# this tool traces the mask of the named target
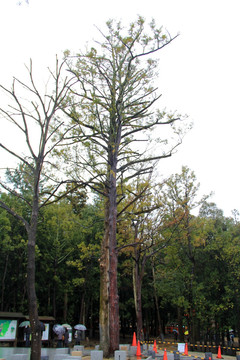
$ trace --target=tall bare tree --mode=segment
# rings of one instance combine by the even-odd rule
[[[64,125],[64,120],[58,118],[58,113],[66,106],[65,101],[72,80],[68,77],[62,78],[61,74],[64,68],[65,60],[59,64],[56,58],[56,67],[54,72],[50,71],[50,77],[48,85],[50,89],[43,92],[40,85],[37,86],[34,77],[32,64],[31,60],[28,70],[28,80],[24,82],[14,78],[11,90],[1,85],[4,94],[8,95],[9,107],[0,107],[2,128],[1,134],[6,143],[0,143],[0,148],[6,153],[5,156],[9,156],[14,158],[18,164],[14,170],[8,169],[8,173],[9,177],[13,171],[15,176],[19,173],[19,178],[23,179],[23,187],[15,186],[2,178],[0,179],[1,193],[7,191],[23,202],[28,206],[29,210],[26,214],[17,213],[15,209],[10,207],[6,202],[0,201],[0,206],[23,223],[26,229],[28,237],[27,254],[28,254],[27,273],[27,285],[29,305],[29,315],[32,333],[31,352],[31,360],[40,360],[41,356],[41,338],[40,323],[38,317],[38,311],[36,291],[35,286],[35,256],[36,238],[39,212],[42,207],[55,199],[61,186],[65,182],[62,180],[57,180],[53,175],[51,169],[51,156],[55,148],[60,145],[61,141],[65,134],[59,137],[55,137],[56,132],[60,132]],[[17,136],[17,143],[9,146],[9,141],[13,136]]]
[[[73,140],[76,145],[76,156],[68,159],[68,166],[77,168],[77,178],[86,181],[88,175],[95,176],[94,182],[89,181],[89,186],[105,198],[105,233],[102,243],[100,266],[101,279],[100,284],[100,344],[105,356],[113,353],[119,346],[119,318],[117,276],[118,255],[116,234],[117,228],[118,205],[125,196],[128,180],[152,172],[158,160],[171,156],[176,148],[182,142],[183,130],[182,123],[178,129],[176,124],[183,119],[174,113],[170,114],[154,108],[160,97],[157,93],[156,81],[158,60],[155,55],[175,39],[157,27],[153,20],[145,33],[146,23],[142,17],[138,17],[137,21],[133,23],[126,29],[118,22],[108,21],[106,34],[101,32],[102,42],[96,42],[95,46],[85,53],[81,53],[76,56],[69,56],[69,70],[75,77],[77,81],[72,99],[72,111],[68,114],[74,123],[79,125],[79,133],[74,129]],[[77,148],[77,143],[81,143],[81,147]],[[168,133],[164,130],[167,125]]]

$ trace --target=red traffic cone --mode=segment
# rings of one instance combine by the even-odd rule
[[[220,359],[224,359],[223,358],[221,355],[221,348],[219,344],[218,350],[218,354],[216,358]]]
[[[188,343],[185,343],[185,350],[183,355],[189,356],[188,355]]]
[[[141,352],[140,342],[138,340],[137,349],[136,356],[141,356],[142,355]]]
[[[167,355],[166,348],[164,351],[163,360],[168,360]]]
[[[136,334],[134,331],[133,335],[132,346],[137,346],[136,339]]]
[[[155,352],[156,354],[157,352],[156,340],[154,340],[153,352],[154,350]]]

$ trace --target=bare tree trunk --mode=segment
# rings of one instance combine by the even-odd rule
[[[162,342],[164,339],[164,335],[161,322],[160,311],[159,313],[158,299],[156,291],[156,287],[155,272],[154,266],[152,263],[152,270],[153,280],[154,296],[156,309],[158,322],[158,330],[160,334]]]
[[[53,317],[56,318],[56,281],[54,278],[53,283],[53,300],[52,298],[53,304]],[[54,277],[55,279],[56,271],[56,262],[55,260],[54,269]]]
[[[144,273],[145,261],[145,257],[141,260],[139,249],[139,245],[137,244],[138,234],[138,223],[134,225],[134,238],[136,245],[134,248],[134,257],[133,280],[134,297],[135,307],[136,316],[137,334],[137,339],[142,340],[140,335],[143,328],[142,313],[142,297],[141,293],[142,287],[142,281]]]
[[[133,270],[133,279],[134,299],[135,305],[137,332],[137,339],[140,340],[140,333],[143,327],[142,316],[142,305],[141,292],[142,282],[139,273],[138,264],[136,261]]]
[[[51,300],[51,286],[49,283],[48,289],[48,293],[47,308],[47,312],[50,312]]]
[[[109,350],[110,339],[109,338],[109,292],[108,294],[109,288],[109,225],[108,223],[109,219],[108,212],[109,214],[108,198],[105,203],[105,231],[104,236],[101,247],[100,268],[100,301],[99,320],[100,342],[100,347],[103,351],[103,355],[104,357],[108,356]]]
[[[67,322],[68,306],[68,295],[67,290],[65,290],[64,295],[64,305],[63,316],[65,324]]]
[[[35,255],[36,235],[37,227],[38,209],[37,211],[38,206],[35,204],[36,206],[33,205],[31,224],[30,228],[28,230],[28,247],[27,245],[28,253],[27,278],[27,285],[29,305],[29,314],[31,330],[32,335],[31,346],[31,360],[40,360],[41,356],[41,331],[40,324],[38,316],[38,309],[36,292],[35,285]]]
[[[26,282],[24,285],[23,283],[22,294],[22,302],[21,300],[22,309],[24,307],[25,299],[26,299],[27,287]]]
[[[84,320],[85,315],[84,317],[85,313],[85,290],[83,294],[82,293],[81,302],[80,309],[79,322],[80,324],[84,324],[85,318]]]
[[[109,268],[109,319],[110,351],[109,355],[113,355],[114,351],[119,348],[119,302],[117,280],[117,270],[118,262],[117,245],[116,234],[117,212],[117,204],[116,200],[117,196],[116,183],[116,158],[110,174],[109,204]]]

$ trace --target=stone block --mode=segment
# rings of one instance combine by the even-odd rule
[[[92,350],[91,353],[91,360],[103,360],[103,351],[101,350]]]
[[[147,356],[148,354],[151,359],[155,359],[156,354],[155,351],[151,350],[148,350],[147,354]]]
[[[83,356],[90,356],[91,355],[91,351],[93,350],[88,349],[84,349],[83,354]]]
[[[84,346],[82,345],[74,345],[73,350],[76,351],[82,351],[83,353],[84,349]]]
[[[130,351],[130,356],[135,356],[137,351],[137,346],[130,346],[130,350],[129,353]]]
[[[56,348],[56,354],[69,354],[70,353],[70,349],[68,348]]]
[[[9,359],[12,360],[27,360],[29,359],[29,355],[27,354],[12,354]]]
[[[117,349],[114,353],[114,359],[117,360],[126,360],[126,355],[127,355],[126,351],[118,350]]]
[[[71,359],[71,356],[67,354],[55,354],[53,360],[66,360]]]

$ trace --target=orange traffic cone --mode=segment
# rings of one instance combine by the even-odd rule
[[[153,352],[154,350],[155,352],[156,354],[157,352],[156,340],[154,340]]]
[[[189,356],[188,355],[188,343],[185,343],[185,350],[183,355]]]
[[[219,344],[218,350],[218,354],[216,358],[220,359],[224,359],[223,358],[221,355],[221,348]]]
[[[141,356],[142,355],[141,352],[140,342],[138,341],[137,349],[136,356]]]
[[[166,348],[164,351],[163,360],[168,360],[167,355]]]
[[[133,335],[132,346],[137,346],[136,339],[136,334],[134,331]]]

